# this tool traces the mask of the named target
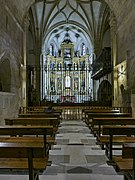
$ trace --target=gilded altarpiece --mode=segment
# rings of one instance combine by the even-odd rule
[[[58,57],[56,57],[48,55],[46,59],[46,65],[47,63],[45,75],[47,80],[45,85],[46,91],[45,97],[49,100],[56,102],[60,102],[62,103],[66,102],[79,103],[90,100],[89,99],[90,71],[89,55],[87,55],[79,57],[74,56],[74,47],[72,43],[70,44],[62,44],[61,47],[61,55]]]

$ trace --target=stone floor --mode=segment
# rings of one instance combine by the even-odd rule
[[[123,175],[118,175],[112,166],[110,166],[105,162],[108,160],[105,154],[105,151],[101,149],[99,145],[96,145],[96,140],[91,133],[89,129],[85,124],[84,122],[80,121],[74,121],[76,120],[71,121],[67,120],[69,121],[63,121],[60,125],[58,132],[56,135],[56,145],[53,145],[49,153],[49,160],[52,161],[52,165],[46,168],[46,169],[41,176],[40,174],[40,180],[92,180],[124,180],[124,179]],[[14,175],[10,176],[6,175],[1,175],[0,180],[28,180],[28,176],[26,175],[20,175],[22,176]]]
[[[118,175],[112,166],[110,166],[105,162],[108,160],[105,154],[105,151],[101,149],[99,145],[96,145],[96,139],[91,133],[89,129],[84,122],[80,121],[74,121],[76,120],[71,121],[67,120],[69,121],[63,121],[60,126],[58,132],[59,132],[56,136],[56,145],[54,145],[50,151],[49,159],[52,161],[52,165],[49,167],[44,171],[44,175],[40,176],[40,180],[83,180],[103,180],[122,180],[124,179],[122,175]]]

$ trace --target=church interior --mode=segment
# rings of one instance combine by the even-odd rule
[[[0,180],[90,180],[135,180],[135,175],[135,86],[135,66],[135,0],[0,0],[0,12],[1,16],[0,31]]]

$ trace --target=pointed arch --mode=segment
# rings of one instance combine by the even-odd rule
[[[108,80],[103,80],[99,86],[98,92],[97,96],[98,94],[98,101],[102,102],[103,103],[107,103],[108,105],[108,102],[110,106],[111,105],[112,99],[112,86]]]
[[[11,90],[11,75],[10,62],[8,58],[3,59],[0,63],[0,91],[5,92],[10,92]]]

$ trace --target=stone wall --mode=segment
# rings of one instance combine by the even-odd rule
[[[135,93],[135,78],[134,74],[135,70],[135,50],[134,52],[135,46],[135,35],[134,37],[135,31],[135,15],[134,11],[135,7],[135,1],[133,0],[112,0],[105,0],[111,8],[116,18],[117,27],[116,28],[116,35],[117,51],[116,66],[121,64],[122,62],[126,60],[127,66],[125,70],[126,70],[127,81],[126,85],[125,89],[126,87],[127,92],[129,92],[130,96]],[[119,97],[119,89],[117,88],[116,96],[115,98]],[[132,101],[133,101],[132,97],[130,101],[128,104],[133,105]],[[118,85],[118,81],[117,79],[117,83]],[[121,104],[120,104],[121,106],[123,105]]]
[[[134,11],[135,7],[135,1],[133,0],[105,0],[108,4],[113,12],[116,18],[117,26],[117,33],[116,31],[117,37],[117,54],[118,52],[117,60],[117,64],[118,64],[127,59],[127,55],[128,56],[131,56],[129,57],[131,60],[131,57],[135,56],[135,50],[134,52],[135,46],[135,35],[134,37],[135,29],[135,15]]]
[[[18,104],[15,99],[16,99],[15,96],[15,94],[14,93],[0,92],[0,125],[4,125],[5,124],[4,119],[5,118],[12,117],[16,117],[18,113]]]
[[[131,13],[126,13],[126,19],[123,19],[122,23],[118,24],[117,39],[118,47],[117,45],[118,57],[118,63],[119,63],[128,58],[131,58],[128,56],[134,56],[135,54],[135,50],[134,52],[135,46],[135,20],[134,11],[129,12]]]
[[[4,82],[4,78],[9,77],[11,77],[10,78],[8,86],[11,89],[3,87],[5,88],[3,89],[8,89],[8,92],[4,92],[6,91],[4,90],[0,92],[0,124],[4,124],[4,118],[7,117],[13,117],[17,115],[20,104],[21,95],[21,79],[20,70],[23,57],[22,55],[23,51],[23,29],[21,25],[20,19],[22,19],[22,16],[19,16],[19,11],[17,11],[16,7],[9,1],[5,0],[1,0],[0,13],[1,18],[0,29],[0,66],[2,66],[2,64],[7,64],[2,62],[9,60],[9,65],[10,71],[5,71],[6,75],[4,76],[1,75],[0,80],[1,78],[3,83]]]

